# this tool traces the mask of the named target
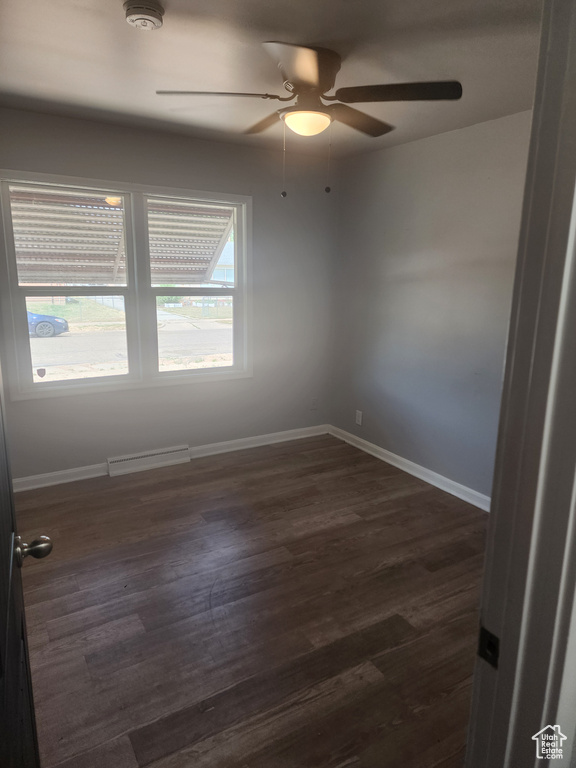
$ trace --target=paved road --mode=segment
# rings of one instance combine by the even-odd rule
[[[126,338],[124,333],[117,330],[75,333],[73,327],[69,333],[50,338],[30,338],[34,368],[62,365],[108,363],[127,359]],[[210,327],[196,328],[188,319],[178,317],[178,322],[170,322],[162,327],[160,333],[160,355],[165,358],[195,357],[211,354],[232,353],[232,325],[218,325],[212,321],[204,321],[202,325],[210,323]]]

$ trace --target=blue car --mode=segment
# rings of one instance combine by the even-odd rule
[[[39,314],[27,311],[29,331],[29,335],[34,335],[43,338],[52,337],[63,333],[69,330],[68,322],[64,319],[49,315]]]

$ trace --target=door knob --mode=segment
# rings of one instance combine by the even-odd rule
[[[23,559],[29,555],[37,559],[43,558],[49,555],[53,548],[53,543],[49,537],[43,535],[34,540],[29,544],[23,542],[20,536],[15,536],[15,556],[17,565],[21,568]]]

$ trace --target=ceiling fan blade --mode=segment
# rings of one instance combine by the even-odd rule
[[[335,98],[345,103],[429,100],[456,100],[462,97],[462,85],[456,81],[439,81],[434,82],[401,83],[395,84],[373,85],[339,88],[335,94]]]
[[[392,131],[394,127],[344,104],[336,104],[326,107],[334,120],[341,122],[355,129],[373,137],[377,137]]]
[[[245,131],[246,134],[250,134],[259,133],[267,129],[273,125],[280,120],[279,112],[274,112],[263,119],[257,123],[253,125]]]
[[[295,97],[285,98],[272,94],[233,92],[221,92],[199,91],[185,91],[163,90],[157,90],[156,95],[176,95],[209,96],[225,96],[229,97],[233,96],[244,97],[252,97],[266,99],[276,99],[282,101],[290,100]]]
[[[295,85],[304,85],[316,88],[320,86],[320,69],[318,52],[313,48],[275,41],[263,42],[264,48],[276,62],[284,81],[288,81]]]

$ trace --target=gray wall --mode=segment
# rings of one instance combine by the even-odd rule
[[[340,178],[340,251],[334,299],[334,367],[331,389],[333,401],[332,423],[401,456],[485,494],[490,495],[503,370],[504,354],[520,219],[531,115],[526,112],[344,161]],[[354,426],[355,408],[364,411],[363,427]]]
[[[323,193],[325,162],[289,155],[289,197],[280,199],[281,155],[277,153],[103,123],[0,109],[0,167],[254,196],[254,378],[241,380],[14,402],[7,401],[14,473],[17,477],[102,462],[109,456],[181,443],[195,445],[329,422],[482,493],[490,493],[504,354],[531,116],[524,113],[343,161],[333,195]],[[354,426],[354,409],[364,411],[364,426]],[[318,410],[311,410],[312,398],[319,398]]]
[[[288,156],[288,198],[281,200],[281,154],[233,145],[194,140],[183,136],[15,110],[0,110],[0,168],[5,168],[253,196],[253,317],[254,377],[249,379],[173,386],[22,401],[7,401],[7,415],[14,476],[18,477],[99,463],[106,457],[182,443],[197,445],[317,424],[328,420],[325,405],[329,319],[328,281],[333,248],[330,237],[333,201],[323,190],[325,161]],[[312,398],[319,398],[318,410],[311,410]]]

